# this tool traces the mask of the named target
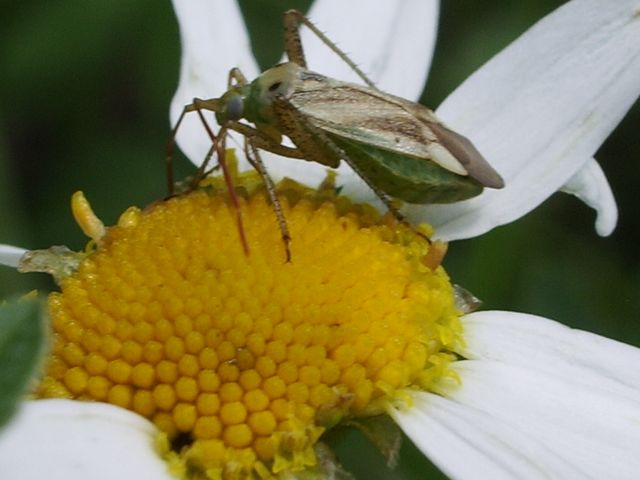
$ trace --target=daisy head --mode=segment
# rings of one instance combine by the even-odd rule
[[[502,312],[471,313],[478,305],[472,294],[453,284],[442,265],[447,241],[474,236],[520,217],[561,187],[574,193],[598,211],[597,231],[605,236],[616,226],[617,210],[607,182],[592,155],[638,96],[640,26],[637,0],[615,3],[575,0],[546,17],[454,91],[435,112],[449,126],[469,138],[505,179],[505,188],[449,205],[403,205],[408,224],[388,214],[357,173],[344,164],[328,175],[323,164],[263,154],[287,230],[276,220],[263,179],[239,156],[240,171],[235,171],[235,152],[215,149],[213,159],[225,155],[230,164],[226,183],[218,177],[199,183],[202,188],[138,209],[128,208],[113,226],[105,227],[80,192],[71,199],[75,220],[91,239],[85,251],[0,249],[0,261],[24,270],[52,273],[61,290],[48,296],[48,308],[54,335],[44,374],[34,393],[40,398],[67,398],[72,402],[38,400],[25,406],[0,441],[0,462],[24,477],[30,465],[17,451],[63,425],[73,425],[77,434],[65,439],[76,456],[51,455],[60,469],[75,465],[80,455],[89,473],[201,479],[234,478],[343,478],[347,474],[325,442],[327,433],[342,425],[357,427],[382,451],[389,465],[397,463],[400,429],[447,474],[454,478],[473,478],[481,471],[491,478],[581,477],[585,474],[631,478],[638,468],[640,377],[629,367],[640,359],[638,350],[531,315]],[[438,3],[418,1],[342,5],[338,16],[333,3],[319,0],[308,15],[353,55],[381,89],[412,100],[421,92],[433,49]],[[192,98],[220,95],[227,90],[227,67],[239,67],[250,80],[259,74],[236,2],[211,3],[175,1],[183,48],[180,83],[170,110],[174,122]],[[211,149],[211,139],[195,112],[183,117],[177,144],[198,165]],[[354,69],[311,37],[302,36],[309,63],[322,74],[351,81]],[[127,450],[137,458],[130,467],[115,460]],[[267,126],[262,142],[281,141]],[[216,45],[216,62],[209,62],[210,45]],[[94,401],[75,410],[76,400]],[[348,10],[369,11],[365,19]],[[245,125],[235,131],[252,135]],[[97,444],[105,454],[94,455]]]

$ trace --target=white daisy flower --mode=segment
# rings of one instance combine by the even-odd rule
[[[408,383],[394,383],[407,367],[388,360],[371,385],[359,382],[354,390],[317,389],[335,400],[334,407],[353,404],[358,412],[388,413],[423,453],[452,478],[635,478],[640,466],[640,376],[637,371],[640,350],[539,317],[511,312],[488,311],[466,314],[449,324],[436,323],[437,336],[424,343],[408,343],[403,362],[431,366]],[[634,102],[640,90],[640,1],[573,0],[544,18],[457,88],[435,112],[451,127],[469,137],[504,178],[507,187],[452,205],[404,207],[411,221],[433,223],[439,239],[450,240],[472,237],[519,218],[560,188],[573,193],[598,212],[596,231],[605,236],[614,229],[618,212],[606,178],[592,156]],[[61,388],[70,395],[108,400],[143,414],[170,433],[186,431],[214,439],[219,426],[226,444],[202,442],[182,463],[158,445],[157,430],[142,417],[105,404],[39,400],[27,403],[0,437],[0,468],[10,478],[39,478],[41,470],[19,453],[27,450],[34,459],[32,438],[56,440],[36,443],[41,465],[56,478],[112,478],[117,475],[135,478],[162,478],[187,474],[191,461],[214,458],[225,467],[196,471],[213,479],[247,465],[259,474],[270,468],[283,478],[303,472],[327,475],[338,466],[314,444],[322,431],[316,424],[287,424],[291,437],[270,437],[265,432],[280,414],[258,409],[262,397],[224,402],[217,423],[211,420],[213,397],[195,407],[192,400],[208,394],[209,380],[199,378],[195,394],[188,378],[174,388],[144,390],[154,376],[172,375],[160,367],[146,375],[155,348],[136,347],[112,336],[115,351],[127,350],[123,357],[147,360],[131,368],[111,356],[106,381],[92,380],[92,371],[102,371],[101,360],[77,352],[69,343],[55,352],[45,393]],[[334,15],[339,2],[318,0],[308,16],[351,54],[383,90],[414,100],[422,90],[434,43],[438,4],[424,0],[366,3],[367,17],[350,14],[364,10],[363,2],[339,3],[341,15]],[[172,121],[192,98],[217,96],[226,90],[226,69],[238,65],[250,79],[259,74],[236,2],[174,1],[181,29],[183,54],[180,83],[171,108]],[[325,167],[264,155],[269,171],[275,178],[293,177],[312,186],[322,182]],[[303,34],[303,43],[311,68],[337,78],[358,81],[331,52]],[[85,317],[104,314],[79,303],[85,295],[77,284],[62,290],[78,303],[54,296],[62,314],[51,308],[61,336],[77,336],[76,321],[65,321],[68,310],[80,309]],[[261,386],[261,395],[278,399],[278,389],[285,388],[289,399],[309,408],[282,417],[299,422],[317,406],[305,386],[279,386],[288,375],[284,366],[279,380]],[[179,131],[178,144],[194,163],[200,163],[211,143],[193,114]],[[347,167],[341,166],[337,182],[352,199],[377,203],[374,197]],[[161,351],[188,372],[193,355],[185,355],[200,337],[186,337]],[[136,210],[126,211],[117,227],[95,235],[98,241],[144,223],[146,217]],[[107,283],[117,290],[113,301],[103,301],[109,314],[139,308],[117,302],[134,295],[110,276]],[[359,339],[352,351],[326,348],[333,362],[354,365],[367,348]],[[165,297],[164,311],[199,312],[199,306]],[[22,250],[0,245],[0,263],[15,267]],[[229,368],[215,371],[233,384],[233,366],[244,360],[233,357]],[[181,326],[169,327],[175,333],[201,320],[178,315]],[[388,388],[386,400],[370,405],[364,401],[379,399],[370,390]],[[292,353],[277,344],[266,350],[275,358]],[[428,280],[440,285],[447,276],[439,266]],[[162,404],[174,402],[177,394],[179,408],[164,416]],[[424,355],[423,347],[434,342],[446,349]],[[344,371],[340,388],[346,388],[357,374]],[[233,278],[231,291],[242,290],[244,279]],[[362,372],[376,362],[368,353],[364,357]],[[56,377],[56,359],[63,359],[66,370]],[[277,326],[275,336],[290,337],[286,326]],[[197,357],[201,365],[223,358],[224,348],[215,359]],[[254,380],[248,374],[237,382],[244,388]],[[143,328],[133,334],[141,343],[147,334]],[[171,470],[155,455],[160,448]],[[267,359],[255,371],[270,370]],[[115,385],[119,376],[133,383]],[[300,376],[314,376],[311,367]],[[383,332],[395,341],[393,330]],[[192,288],[173,277],[182,288]],[[225,394],[234,398],[234,386]]]

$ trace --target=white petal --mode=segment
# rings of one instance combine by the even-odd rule
[[[448,476],[453,479],[470,479],[485,478],[495,480],[550,478],[587,478],[580,468],[568,463],[543,443],[522,435],[519,431],[497,418],[490,417],[484,412],[430,393],[413,391],[408,393],[413,399],[411,408],[398,410],[394,409],[389,412],[418,448]]]
[[[478,312],[463,317],[465,346],[458,352],[471,360],[456,361],[452,366],[461,382],[443,381],[435,387],[440,395],[413,391],[413,408],[389,411],[419,448],[450,476],[457,479],[477,478],[478,471],[488,478],[602,478],[635,479],[640,468],[640,379],[637,366],[640,362],[640,350],[590,333],[572,329],[553,321],[529,315],[506,312]]]
[[[409,208],[413,220],[427,220],[436,226],[439,237],[448,240],[472,237],[514,220],[533,209],[573,177],[588,161],[637,98],[640,88],[640,0],[574,0],[564,5],[538,23],[464,82],[436,112],[452,127],[470,138],[489,161],[504,177],[507,186],[501,190],[487,190],[479,197],[453,205]]]
[[[640,404],[602,388],[595,388],[560,372],[552,374],[537,370],[489,360],[468,360],[456,362],[452,368],[460,375],[461,385],[442,389],[441,393],[451,400],[483,414],[488,418],[509,426],[525,437],[545,446],[569,463],[594,478],[636,479],[640,465]],[[530,461],[544,469],[544,458],[531,456]]]
[[[182,53],[179,85],[171,104],[170,115],[172,127],[185,105],[190,104],[195,97],[204,98],[220,97],[226,90],[229,69],[238,66],[250,80],[258,74],[258,67],[251,52],[250,42],[242,15],[235,0],[174,0],[173,4],[179,22],[182,47]],[[211,143],[196,113],[189,113],[178,131],[177,143],[188,158],[194,163],[198,165],[203,161]],[[215,132],[217,128],[213,115],[207,115]]]
[[[167,471],[167,465],[154,450],[154,438],[157,431],[151,423],[136,414],[108,404],[62,400],[38,400],[24,403],[16,416],[6,428],[0,432],[0,470],[2,478],[26,480],[75,480],[152,479],[176,479]]]
[[[27,250],[18,247],[2,244],[0,244],[0,265],[3,265],[11,267],[16,268],[22,256]]]
[[[595,159],[592,159],[567,182],[562,188],[562,192],[573,194],[596,211],[597,215],[595,225],[597,233],[602,236],[607,236],[611,234],[615,228],[618,217],[618,212],[616,202],[609,184],[602,169]]]
[[[316,0],[308,15],[311,21],[354,60],[358,65],[382,90],[416,101],[423,90],[434,50],[437,27],[439,3],[435,0],[390,0],[383,2],[373,2],[366,0],[354,0],[347,2],[340,0]],[[311,31],[302,28],[302,42],[306,55],[309,69],[340,80],[362,83],[358,76],[333,52],[326,47]]]
[[[463,316],[465,346],[458,352],[466,358],[492,360],[541,371],[545,373],[562,375],[595,389],[603,389],[631,399],[640,403],[640,350],[631,346],[585,331],[572,329],[560,323],[533,315],[519,313],[498,311],[482,311]]]

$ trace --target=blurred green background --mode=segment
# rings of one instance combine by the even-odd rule
[[[170,2],[153,0],[94,0],[54,2],[27,0],[20,2],[3,1],[0,32],[0,242],[36,249],[62,243],[79,250],[86,240],[70,216],[69,199],[73,191],[83,189],[99,216],[109,225],[129,205],[144,205],[165,194],[164,150],[169,131],[168,106],[177,82],[180,50],[177,27]],[[637,134],[640,123],[640,108],[637,104],[597,154],[617,198],[620,210],[619,226],[610,238],[599,238],[593,230],[593,212],[571,196],[557,194],[523,219],[478,238],[452,244],[445,264],[454,279],[484,300],[484,308],[517,310],[539,314],[635,345],[640,345],[640,291],[638,202],[634,193],[640,183],[640,143]],[[532,24],[563,2],[532,0],[514,2],[459,0],[442,4],[438,46],[423,103],[437,106],[463,79]],[[335,432],[330,441],[338,447],[342,461],[362,478],[439,478],[437,472],[405,441],[400,466],[393,472],[386,471],[381,458],[352,431]],[[310,1],[249,0],[240,2],[251,30],[274,40],[259,43],[258,60],[265,68],[279,60],[282,47],[281,12],[290,7],[306,10]],[[54,288],[45,275],[22,275],[0,267],[0,298],[34,288]],[[179,172],[190,173],[191,165],[179,158]],[[215,62],[216,46],[211,47],[211,62]]]

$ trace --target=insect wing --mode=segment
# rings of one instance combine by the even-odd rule
[[[433,112],[422,105],[367,87],[318,76],[300,83],[287,100],[318,128],[343,138],[385,150],[417,158],[431,160],[443,168],[459,175],[470,176],[486,186],[497,188],[503,187],[503,181],[467,138],[452,131],[442,125]]]
[[[301,88],[297,88],[287,100],[317,127],[339,136],[381,148],[421,158],[429,157],[428,145],[436,141],[436,136],[421,122],[399,105],[376,90],[328,79],[324,82],[304,82]],[[464,169],[460,166],[457,173],[465,174]]]

